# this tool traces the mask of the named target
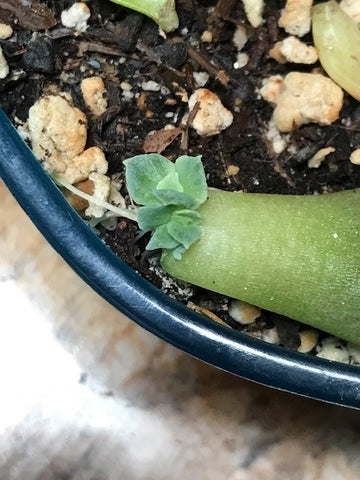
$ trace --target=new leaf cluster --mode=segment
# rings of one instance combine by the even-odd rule
[[[165,249],[171,251],[175,259],[181,259],[182,255],[194,242],[200,238],[200,222],[201,216],[197,209],[207,198],[207,186],[204,169],[201,160],[201,156],[194,157],[186,156],[179,157],[175,163],[158,154],[146,154],[136,156],[125,161],[126,173],[126,183],[130,195],[137,204],[142,205],[138,210],[138,224],[141,230],[145,232],[153,231],[153,234],[146,248],[150,250],[155,249]]]

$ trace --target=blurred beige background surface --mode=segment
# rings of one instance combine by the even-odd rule
[[[1,393],[0,402],[0,480],[7,480],[294,480],[358,480],[360,476],[360,413],[286,394],[253,384],[205,365],[159,340],[119,314],[80,280],[44,240],[0,181],[0,299],[1,305],[0,368]]]

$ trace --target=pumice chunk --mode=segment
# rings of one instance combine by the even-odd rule
[[[314,0],[287,0],[285,7],[282,11],[280,18],[278,23],[280,27],[284,28],[287,33],[301,37],[308,33],[311,27],[311,8]]]
[[[297,38],[293,36],[290,36],[282,41],[276,43],[272,49],[270,50],[269,55],[280,63],[284,63],[289,62],[300,64],[314,64],[318,59],[318,53],[316,48],[312,46],[308,46]]]
[[[221,130],[225,129],[231,125],[233,121],[233,116],[231,112],[224,107],[218,96],[209,90],[204,88],[200,88],[193,93],[188,102],[190,111],[195,107],[196,103],[199,103],[199,109],[193,121],[192,126],[200,136],[209,136],[219,134]]]
[[[82,80],[81,85],[81,89],[84,100],[86,105],[92,113],[96,116],[100,116],[106,111],[108,103],[107,102],[106,95],[107,91],[103,79],[100,77],[89,77]]]
[[[265,85],[260,93],[264,98],[272,103],[276,104],[273,115],[273,119],[276,126],[280,132],[290,132],[304,124],[313,122],[322,125],[329,125],[338,119],[343,103],[343,91],[330,79],[320,74],[311,73],[291,72],[286,76],[282,83],[278,78],[276,81],[276,88],[271,88],[269,94],[269,86]]]
[[[67,10],[63,10],[61,14],[61,21],[64,26],[69,28],[73,28],[80,32],[84,32],[88,29],[87,21],[90,17],[90,11],[88,6],[83,2],[76,2]]]
[[[260,26],[263,20],[262,15],[264,7],[264,0],[243,0],[244,7],[247,18],[252,27],[256,28]]]
[[[73,106],[71,96],[66,93],[44,95],[30,108],[28,121],[29,135],[33,150],[38,159],[43,162],[45,168],[51,173],[59,174],[65,180],[72,184],[89,178],[90,173],[94,172],[105,174],[108,166],[103,151],[97,147],[91,147],[84,151],[87,138],[87,120],[85,114],[80,110]]]

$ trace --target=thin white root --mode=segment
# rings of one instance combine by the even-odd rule
[[[53,174],[52,178],[56,184],[64,187],[76,195],[86,200],[104,208],[120,217],[124,217],[130,220],[137,221],[137,209],[132,209],[117,207],[105,201],[99,199],[93,196],[83,192],[59,176]]]

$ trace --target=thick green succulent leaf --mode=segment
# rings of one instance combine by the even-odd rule
[[[209,189],[209,199],[201,206],[201,237],[182,256],[181,260],[175,258],[174,251],[164,251],[161,263],[168,274],[187,282],[226,295],[297,320],[360,345],[360,248],[360,189],[322,195],[302,195],[242,194]]]
[[[319,59],[322,66],[331,79],[356,99],[360,102],[360,85],[359,81],[360,71],[359,53],[360,49],[360,32],[358,23],[349,15],[345,12],[340,4],[334,0],[315,5],[312,9],[312,31],[314,42],[319,54]],[[359,4],[359,0],[355,2],[348,2],[354,4]]]
[[[135,202],[141,205],[160,204],[159,200],[154,196],[153,192],[157,189],[157,185],[167,176],[175,173],[176,175],[175,165],[166,158],[158,154],[145,154],[136,156],[124,161],[126,168],[126,183],[130,195]]]
[[[207,184],[204,169],[201,160],[201,156],[194,157],[186,156],[180,156],[175,163],[175,167],[179,177],[179,180],[183,188],[183,192],[193,198],[195,202],[195,208],[201,205],[207,198]]]

